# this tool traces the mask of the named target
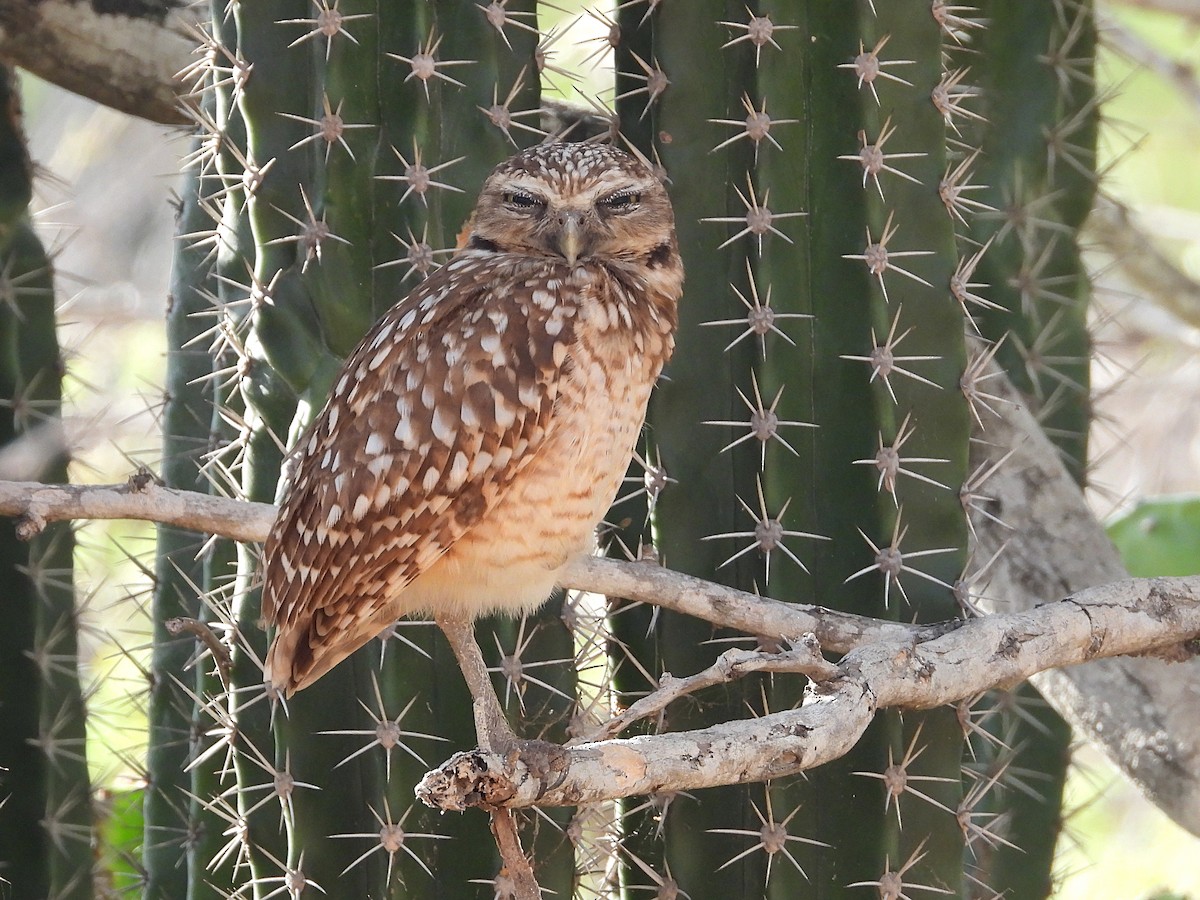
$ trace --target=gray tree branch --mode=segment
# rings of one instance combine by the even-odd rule
[[[132,0],[102,4],[64,0],[0,0],[0,60],[20,67],[63,88],[129,114],[165,124],[189,124],[178,104],[176,74],[191,62],[198,40],[186,30],[189,23],[198,22],[198,15],[186,7]]]
[[[989,584],[976,587],[994,612],[1010,614],[1101,584],[1115,583],[1121,603],[1138,603],[1139,582],[1129,582],[1115,551],[1051,446],[1015,391],[1001,378],[994,378],[995,392],[1007,397],[975,443],[978,466],[996,469],[985,485],[991,501],[977,500],[973,516],[980,559],[995,557]],[[1045,656],[1042,664],[1007,674],[997,669],[981,680],[961,677],[962,690],[940,690],[934,698],[940,703],[1035,673],[1034,682],[1072,724],[1102,748],[1148,797],[1184,827],[1200,835],[1200,722],[1193,713],[1200,694],[1200,660],[1173,665],[1154,659],[1109,660],[1059,672],[1054,667],[1082,661],[1068,656],[1080,647],[1063,644],[1064,657]],[[563,579],[567,586],[651,603],[750,633],[796,641],[811,631],[825,651],[848,654],[869,648],[934,647],[964,631],[977,636],[992,618],[927,626],[910,626],[757,597],[653,566],[592,558],[575,563]],[[140,518],[249,541],[263,540],[275,515],[274,507],[169,490],[144,477],[119,486],[52,486],[0,481],[0,515],[16,516],[20,533],[30,537],[51,520],[81,518]],[[803,769],[834,757],[868,712],[861,702],[851,708],[835,691],[814,708],[783,715],[781,727],[844,729],[814,745],[791,743],[779,750]],[[729,723],[732,734],[716,733],[698,739],[728,741],[735,758],[746,762],[749,723]],[[1095,657],[1160,648],[1162,633],[1133,628],[1130,650],[1114,650],[1111,642]],[[1178,658],[1189,655],[1194,634],[1180,624],[1173,635]],[[1175,613],[1162,604],[1173,596],[1159,593],[1154,604],[1169,629]],[[698,738],[660,735],[662,753]],[[1065,640],[1066,632],[1034,633],[1029,640]],[[714,763],[721,775],[708,770],[697,778],[724,777],[733,769]],[[888,705],[916,705],[930,700],[894,698]],[[869,684],[876,697],[881,689],[877,679]],[[845,710],[830,720],[829,708]],[[770,766],[759,775],[773,778]]]
[[[844,613],[818,606],[788,603],[762,597],[672,571],[647,562],[626,562],[589,556],[574,562],[564,575],[562,586],[649,603],[752,634],[794,640],[813,632],[826,650],[844,653],[865,642],[891,637],[909,640],[941,634],[960,626],[960,621],[915,626]],[[0,482],[0,516],[16,517],[18,534],[27,540],[52,521],[82,519],[134,519],[151,521],[243,541],[263,542],[275,517],[277,507],[161,487],[150,477],[136,476],[121,485],[50,485],[34,482]]]
[[[990,419],[980,441],[973,442],[974,463],[986,467],[1006,458],[987,482],[984,491],[995,500],[973,514],[979,559],[995,558],[989,583],[978,587],[984,609],[1003,613],[1030,609],[1050,598],[1129,578],[1103,527],[1090,512],[1081,490],[1067,472],[1056,451],[1015,390],[1004,378],[989,381],[1007,401],[999,406],[1000,416]],[[1068,670],[1043,672],[1032,679],[1045,698],[1083,735],[1098,746],[1152,802],[1190,832],[1200,835],[1200,680],[1200,658],[1174,665],[1156,659],[1114,659]]]
[[[1125,654],[1163,651],[1170,658],[1194,654],[1200,629],[1200,579],[1134,579],[1087,590],[1026,612],[991,615],[971,620],[953,632],[923,641],[884,639],[861,646],[825,672],[807,653],[797,654],[790,669],[815,677],[800,708],[698,730],[587,743],[542,754],[501,756],[483,751],[460,753],[426,776],[416,790],[419,798],[434,808],[457,811],[476,805],[524,807],[586,804],[633,795],[767,780],[801,772],[840,757],[856,743],[879,707],[924,708],[953,703],[993,688],[1011,686],[1049,669]]]

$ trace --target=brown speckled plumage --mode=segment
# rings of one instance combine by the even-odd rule
[[[594,528],[615,495],[642,423],[651,388],[671,353],[682,277],[670,205],[661,183],[637,160],[608,146],[547,144],[523,152],[497,167],[483,187],[465,248],[388,312],[353,351],[297,455],[281,511],[265,546],[263,615],[278,630],[266,660],[266,679],[286,695],[307,686],[402,615],[415,612],[455,613],[470,618],[497,610],[524,612],[544,602],[564,565],[592,546]]]

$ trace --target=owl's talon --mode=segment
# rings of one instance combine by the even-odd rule
[[[478,741],[481,747],[498,753],[506,753],[519,742],[507,720],[491,682],[483,657],[474,636],[473,623],[464,619],[438,616],[434,619],[445,635],[458,663],[473,699],[473,711]]]

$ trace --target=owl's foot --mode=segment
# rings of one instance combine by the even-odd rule
[[[436,622],[445,635],[456,658],[473,699],[473,711],[479,747],[505,755],[519,743],[500,705],[480,650],[474,636],[473,622],[462,619],[437,616]]]
[[[519,739],[510,726],[494,690],[478,645],[474,638],[473,623],[440,617],[435,620],[446,636],[457,659],[473,698],[473,709],[479,747],[502,757],[518,756],[536,779],[552,787],[557,786],[565,769],[566,753],[560,745],[544,741]]]

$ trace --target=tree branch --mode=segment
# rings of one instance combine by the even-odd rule
[[[32,538],[50,522],[79,519],[128,519],[143,520],[221,536],[240,541],[264,541],[276,514],[276,508],[269,504],[245,502],[198,493],[163,488],[151,478],[138,475],[121,485],[49,485],[32,482],[0,482],[0,515],[16,517],[18,536],[25,541]]]
[[[528,765],[518,753],[504,757],[481,750],[458,754],[424,778],[416,790],[419,799],[448,812],[478,805],[521,807],[585,804],[668,789],[676,791],[771,779],[803,771],[840,757],[856,743],[879,707],[928,708],[953,703],[994,687],[1014,685],[1043,670],[1131,653],[1163,652],[1173,659],[1200,651],[1200,578],[1135,579],[1092,589],[1030,611],[973,619],[952,633],[919,642],[884,640],[865,645],[845,657],[828,680],[811,684],[800,708],[698,730],[588,743],[561,750],[551,764]],[[812,659],[797,659],[795,669],[812,672]]]
[[[1178,658],[1196,650],[1188,642],[1200,634],[1199,579],[1156,579],[1118,583],[1034,610],[935,626],[912,627],[757,597],[644,564],[588,558],[571,568],[567,580],[572,587],[624,596],[669,607],[754,634],[770,634],[794,639],[799,626],[831,636],[833,652],[851,651],[834,672],[817,666],[808,647],[790,668],[788,659],[715,668],[699,678],[736,677],[750,666],[801,672],[823,679],[800,709],[692,732],[586,744],[562,750],[551,765],[480,751],[457,756],[422,781],[422,798],[447,810],[467,805],[512,806],[570,804],[639,793],[767,779],[808,769],[841,756],[856,742],[879,706],[922,708],[954,702],[998,685],[1014,684],[1039,671],[1105,657],[1173,648]],[[18,532],[29,538],[51,521],[79,518],[136,518],[252,541],[263,541],[275,515],[275,507],[162,488],[149,477],[137,476],[124,485],[90,486],[0,482],[0,514],[18,516]],[[1075,547],[1096,542],[1076,535],[1080,517],[1056,491],[1063,487],[1046,467],[1058,459],[1033,445],[1030,435],[1018,434],[1012,445],[1034,458],[1008,467],[1024,476],[1025,506],[1036,523],[1022,522],[1016,537],[991,523],[1000,539],[1011,542],[996,582],[1081,577],[1057,559],[1037,560],[1033,549],[1051,544],[1047,528]],[[660,708],[700,681],[681,679],[638,709]],[[1094,577],[1098,560],[1089,557],[1075,566]],[[1072,521],[1054,522],[1045,502]],[[1021,493],[1011,487],[993,492],[1008,497]],[[1103,730],[1094,719],[1092,731],[1101,739]]]
[[[1129,578],[1103,526],[1094,518],[1080,489],[1018,393],[1005,378],[993,378],[989,390],[1007,401],[996,405],[1002,415],[988,419],[985,440],[972,441],[973,465],[988,467],[1003,459],[983,489],[994,500],[972,510],[977,559],[996,559],[988,570],[990,581],[974,588],[984,609],[1007,613],[1030,609],[1046,599]],[[1112,659],[1072,669],[1046,671],[1032,681],[1050,704],[1097,747],[1157,806],[1190,832],[1200,835],[1200,717],[1195,716],[1196,697],[1200,695],[1200,657],[1174,666],[1157,659]]]
[[[761,597],[663,568],[648,562],[625,562],[597,557],[586,557],[570,565],[561,582],[564,587],[645,602],[754,635],[764,635],[792,641],[812,632],[825,650],[842,654],[864,643],[887,638],[910,640],[937,636],[960,627],[961,621],[915,626],[844,613],[818,606],[788,603]],[[275,506],[165,488],[145,476],[135,476],[123,485],[49,485],[32,482],[0,482],[0,516],[16,517],[19,537],[29,539],[52,521],[83,519],[139,519],[242,541],[264,541],[277,512]]]
[[[839,676],[840,668],[824,659],[816,635],[808,634],[792,649],[780,652],[753,651],[736,648],[724,651],[712,666],[692,676],[677,678],[668,673],[661,674],[657,689],[634,703],[624,711],[596,729],[586,742],[593,742],[614,737],[634,723],[664,711],[671,702],[705,688],[730,682],[755,672],[772,673],[796,673],[805,675],[815,682],[830,682]]]
[[[63,88],[123,112],[165,124],[190,124],[178,105],[176,74],[193,61],[197,40],[187,33],[187,24],[199,21],[198,11],[183,6],[134,0],[119,0],[105,4],[66,0],[0,0],[0,58]]]
[[[1004,459],[987,481],[986,492],[993,500],[976,499],[973,521],[979,539],[976,551],[982,560],[994,557],[989,584],[975,588],[986,606],[1009,614],[1061,595],[1128,577],[1100,525],[1035,421],[1005,378],[992,379],[993,391],[1010,401],[997,405],[998,414],[974,444],[978,465],[988,469]],[[1200,691],[1200,659],[1164,670],[1166,662],[1145,659],[1116,659],[1066,671],[1040,671],[1033,681],[1062,714],[1108,753],[1115,763],[1161,808],[1191,832],[1200,833],[1200,721],[1192,713],[1196,691]],[[931,642],[952,638],[967,627],[958,621],[933,626],[907,626],[813,607],[777,602],[641,563],[589,558],[574,563],[563,578],[567,586],[651,603],[756,635],[766,635],[794,642],[811,631],[826,652],[844,653],[866,647],[935,647]],[[246,541],[263,540],[275,515],[275,508],[158,487],[150,478],[137,478],[124,486],[48,486],[34,483],[0,483],[0,513],[20,517],[17,530],[31,537],[49,521],[74,518],[142,518]],[[827,695],[821,706],[784,715],[780,728],[816,729],[822,722],[837,732],[826,739],[818,729],[815,745],[785,748],[784,758],[805,769],[836,756],[866,715],[861,699],[853,709]],[[745,756],[763,721],[729,723],[701,740],[727,740],[734,755],[721,776],[756,777]],[[653,753],[692,752],[673,761],[658,759],[654,765],[687,767],[695,753],[685,746],[693,738],[659,735]],[[964,684],[949,693],[959,697],[1023,676],[1018,672]],[[1181,630],[1174,633],[1180,656],[1193,650],[1177,643],[1194,635]],[[844,717],[835,729],[826,712],[833,707]],[[1142,652],[1153,645],[1136,646],[1130,652]],[[1067,658],[1046,665],[1070,665]]]

